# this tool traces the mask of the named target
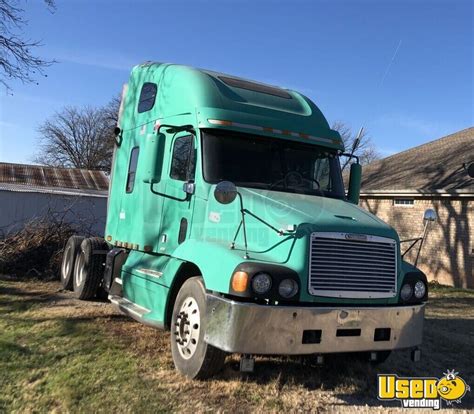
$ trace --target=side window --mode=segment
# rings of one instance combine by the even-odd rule
[[[321,190],[327,191],[331,191],[330,172],[330,168],[329,161],[327,158],[317,159],[315,166],[315,178],[318,182]]]
[[[140,95],[138,106],[138,113],[142,113],[148,111],[153,108],[155,101],[157,93],[157,84],[147,82],[143,84]]]
[[[187,135],[176,139],[173,148],[173,152],[171,166],[170,177],[177,180],[184,181],[194,178],[195,162],[194,140],[192,135]]]
[[[127,177],[126,187],[126,191],[127,193],[131,193],[133,191],[136,173],[137,168],[139,151],[139,147],[134,147],[131,152],[128,172]]]

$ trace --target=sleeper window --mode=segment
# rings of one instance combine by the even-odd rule
[[[193,143],[194,140],[192,135],[187,135],[176,139],[173,148],[173,154],[171,166],[170,177],[177,180],[184,181],[190,180],[194,177],[195,161],[195,155]]]
[[[138,160],[139,151],[139,147],[134,147],[131,152],[128,173],[127,177],[126,190],[127,193],[131,193],[133,191],[136,173]]]
[[[143,84],[140,95],[138,106],[138,113],[146,112],[153,108],[155,101],[157,93],[157,84],[147,82]]]

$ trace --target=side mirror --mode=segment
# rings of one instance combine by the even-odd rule
[[[119,147],[121,146],[122,140],[122,129],[117,126],[116,126],[113,131],[115,144]]]
[[[357,163],[353,163],[350,168],[350,172],[349,183],[348,193],[347,197],[350,202],[354,204],[358,204],[359,202],[361,184],[362,166]]]
[[[214,191],[214,196],[217,201],[222,204],[230,204],[236,199],[237,195],[237,189],[234,183],[227,181],[222,181],[217,184]]]
[[[437,216],[436,212],[432,209],[428,209],[426,210],[425,211],[423,217],[424,222],[433,222],[437,220]]]
[[[143,181],[146,183],[151,183],[151,184],[160,182],[161,178],[165,140],[165,134],[159,134],[155,135],[150,133],[146,138],[144,151],[142,152],[145,157],[144,163],[145,169],[144,177]]]

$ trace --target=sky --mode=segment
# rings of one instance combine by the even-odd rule
[[[0,89],[0,162],[31,163],[38,152],[38,126],[66,106],[102,106],[120,92],[133,66],[148,60],[184,64],[218,71],[296,90],[311,98],[323,112],[330,123],[343,121],[355,131],[364,126],[381,154],[387,156],[474,125],[474,61],[473,2],[469,0],[351,0],[221,1],[201,0],[186,1],[104,0],[56,0],[57,10],[52,14],[41,0],[23,1],[28,21],[24,36],[43,42],[38,51],[39,56],[59,62],[47,69],[47,78],[39,78],[39,85],[11,83],[13,96]]]

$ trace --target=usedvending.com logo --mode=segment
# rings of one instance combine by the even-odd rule
[[[458,374],[458,372],[448,370],[440,379],[432,377],[399,377],[394,374],[378,374],[378,400],[396,400],[400,401],[403,408],[431,408],[438,411],[441,407],[443,399],[448,407],[454,403],[461,403],[461,400],[470,389],[470,387]]]

